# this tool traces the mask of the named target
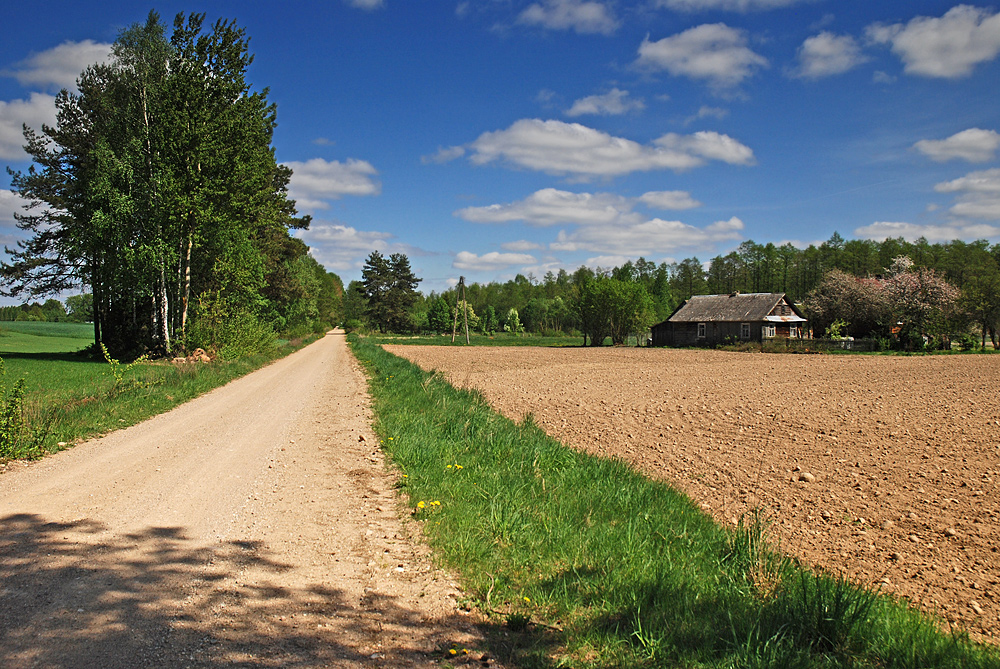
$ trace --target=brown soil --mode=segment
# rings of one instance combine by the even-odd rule
[[[458,589],[448,576],[433,567],[426,549],[412,537],[371,429],[364,381],[339,332],[272,365],[147,422],[30,464],[12,463],[0,477],[0,667],[315,667],[437,667],[453,647],[474,651],[457,659],[481,666],[484,643],[472,617],[457,606]]]
[[[730,524],[752,509],[761,509],[772,524],[772,535],[786,553],[907,599],[984,639],[995,641],[1000,634],[1000,540],[997,483],[1000,478],[1000,356],[875,357],[752,354],[699,350],[625,349],[466,348],[387,346],[387,350],[444,373],[455,385],[479,388],[494,407],[516,420],[531,412],[539,425],[564,443],[599,455],[622,458],[650,476],[668,480],[687,492],[718,520]]]

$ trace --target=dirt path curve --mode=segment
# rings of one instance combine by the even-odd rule
[[[151,420],[31,464],[11,466],[0,478],[0,667],[231,667],[389,667],[432,666],[452,646],[482,648],[471,618],[456,607],[457,587],[432,567],[428,555],[398,516],[398,505],[373,434],[362,376],[339,331],[272,365]]]

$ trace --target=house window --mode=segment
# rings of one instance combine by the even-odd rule
[[[789,337],[792,338],[797,338],[798,336],[797,327],[795,326],[790,326],[789,329]]]
[[[697,323],[697,338],[706,338],[706,323]]]
[[[773,325],[765,326],[765,337],[772,338],[776,337],[776,327]]]
[[[744,340],[750,340],[750,333],[751,332],[749,323],[741,323],[741,338]]]

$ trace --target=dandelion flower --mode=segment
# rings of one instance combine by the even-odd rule
[[[417,508],[422,509],[424,509],[426,505],[424,501],[422,500],[417,503]]]

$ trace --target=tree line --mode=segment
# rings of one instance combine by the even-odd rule
[[[806,309],[816,335],[837,334],[904,338],[911,344],[915,337],[963,335],[975,328],[983,339],[996,338],[1000,316],[1000,244],[991,246],[987,241],[931,243],[924,239],[846,240],[835,232],[828,241],[802,249],[787,244],[779,246],[746,241],[732,252],[703,261],[695,256],[672,263],[655,263],[641,257],[611,268],[580,267],[571,273],[563,269],[538,276],[520,274],[505,282],[473,283],[466,286],[464,304],[454,289],[420,295],[413,291],[412,307],[399,312],[394,322],[396,331],[451,332],[456,308],[469,315],[470,328],[486,333],[499,331],[581,335],[587,343],[598,344],[609,337],[618,344],[668,317],[683,301],[695,295],[741,292],[781,292]],[[362,282],[352,282],[344,294],[344,317],[357,326],[384,327],[371,319],[370,295]]]
[[[95,341],[119,356],[145,352],[161,354],[199,346],[238,354],[269,345],[277,332],[299,333],[330,326],[338,317],[342,282],[316,262],[292,232],[309,226],[309,216],[298,216],[287,191],[292,171],[276,162],[272,143],[277,107],[246,81],[247,70],[253,60],[244,30],[222,19],[207,28],[204,14],[176,15],[171,36],[155,11],[144,22],[123,30],[114,44],[111,62],[87,67],[77,80],[78,92],[61,91],[56,98],[57,123],[37,131],[24,127],[25,149],[34,163],[27,172],[11,172],[13,190],[31,203],[17,218],[19,227],[29,235],[0,267],[3,294],[30,298],[58,294],[83,285],[91,296]]]

